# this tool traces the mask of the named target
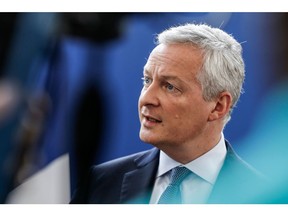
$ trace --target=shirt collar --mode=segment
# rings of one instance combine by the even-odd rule
[[[184,166],[190,170],[195,174],[212,184],[214,184],[225,159],[227,151],[225,144],[225,141],[223,133],[221,133],[221,138],[217,145],[213,147],[213,148],[201,156],[192,161],[187,164],[182,164],[176,161],[171,158],[165,153],[162,151],[160,151],[160,157],[158,170],[157,177],[158,177],[166,173],[170,170],[180,165]]]

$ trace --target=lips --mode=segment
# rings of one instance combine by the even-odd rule
[[[151,122],[160,123],[161,121],[152,117],[144,116],[147,120]]]
[[[157,125],[162,122],[162,119],[159,117],[158,116],[149,114],[146,110],[146,113],[145,111],[141,111],[143,112],[141,113],[143,118],[143,122],[142,120],[143,126],[150,128]]]

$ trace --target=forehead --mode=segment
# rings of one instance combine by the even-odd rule
[[[180,75],[187,75],[196,74],[200,69],[202,65],[203,57],[202,51],[194,46],[190,44],[179,44],[167,45],[161,44],[154,48],[154,49],[151,53],[144,68],[145,73],[146,72],[152,73],[156,71],[159,73],[169,73],[173,73],[174,76],[176,73]]]

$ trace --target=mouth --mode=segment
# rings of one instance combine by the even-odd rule
[[[162,121],[152,117],[146,116],[144,116],[146,120],[152,122],[157,123],[161,123]]]
[[[141,108],[141,113],[140,111],[141,117],[141,124],[146,128],[153,128],[161,123],[162,123],[162,118],[157,114],[153,112],[153,113],[146,107],[145,106]]]
[[[152,128],[156,126],[162,122],[163,121],[159,118],[154,116],[142,114],[143,118],[142,125],[146,128]]]

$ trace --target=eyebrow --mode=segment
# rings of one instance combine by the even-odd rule
[[[184,78],[179,77],[179,76],[172,75],[166,74],[168,75],[163,74],[165,75],[160,75],[159,78],[163,80],[172,80],[176,82],[181,85],[186,85],[190,86],[189,80],[187,83],[187,80]],[[148,68],[146,63],[143,67],[143,75],[146,76],[144,75],[152,76],[152,72],[149,70],[149,66]],[[195,81],[198,82],[196,78],[195,77]]]
[[[182,81],[179,77],[175,76],[165,75],[161,75],[161,78],[164,78],[166,80],[177,80]]]
[[[185,83],[185,81],[176,76],[172,75],[161,75],[158,77],[162,80],[171,80],[175,81],[180,84],[181,83]],[[151,72],[147,70],[146,71],[144,67],[144,73],[143,71],[144,75],[146,75],[144,74],[151,76]]]

